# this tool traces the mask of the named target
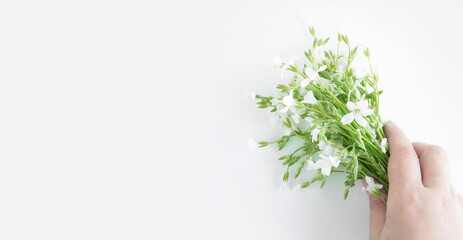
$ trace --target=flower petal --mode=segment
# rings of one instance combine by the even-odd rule
[[[312,91],[308,91],[306,95],[304,97],[304,101],[303,99],[302,103],[307,103],[312,104],[316,103],[316,98],[314,96]]]
[[[340,162],[340,160],[332,156],[329,157],[330,162],[334,167],[338,167]]]
[[[312,142],[314,142],[318,141],[318,136],[321,131],[318,127],[314,129],[311,131],[312,138]]]
[[[314,76],[315,71],[310,67],[309,67],[304,70],[305,74],[310,78],[313,74]]]
[[[365,177],[365,181],[366,181],[368,185],[374,184],[375,182],[372,177],[368,176]]]
[[[348,114],[347,114],[341,118],[341,121],[344,125],[349,124],[354,120],[354,113],[352,112]]]
[[[323,71],[327,69],[327,66],[325,65],[321,67],[316,71],[319,72]]]
[[[279,111],[282,113],[286,113],[289,109],[289,107],[285,107]]]
[[[300,116],[296,114],[292,114],[294,115],[291,115],[291,117],[295,123],[296,124],[298,124],[300,121]]]
[[[361,114],[364,116],[368,116],[374,113],[374,110],[370,109],[363,109],[365,110],[361,110]]]
[[[348,109],[352,111],[355,110],[356,106],[356,104],[352,102],[348,102],[347,105]]]
[[[310,81],[310,79],[303,79],[300,84],[301,84],[301,87],[304,88],[309,85]]]
[[[355,114],[355,119],[358,124],[363,127],[366,127],[368,124],[368,122],[363,118],[361,114]]]
[[[326,166],[322,168],[321,171],[323,175],[328,176],[330,175],[331,171],[331,166]]]
[[[368,101],[366,100],[362,100],[357,103],[357,108],[361,110],[365,110],[368,109]]]
[[[317,169],[315,163],[311,160],[307,160],[307,170],[310,171],[315,170]]]

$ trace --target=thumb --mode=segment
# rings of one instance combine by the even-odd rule
[[[386,205],[384,201],[379,197],[374,195],[369,192],[367,192],[369,198],[370,214],[369,230],[370,234],[370,240],[373,240],[380,239],[381,233],[385,223],[386,217]],[[363,184],[366,188],[367,184],[364,179]]]

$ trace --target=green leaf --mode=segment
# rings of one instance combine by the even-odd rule
[[[364,50],[364,54],[368,59],[370,57],[370,53],[369,48],[367,48]]]
[[[289,92],[291,89],[291,88],[287,86],[282,84],[278,84],[276,87],[276,88],[280,89],[285,92]]]
[[[324,40],[322,45],[326,45],[328,42],[330,38],[329,37]]]
[[[342,38],[345,44],[349,45],[349,40],[347,36],[348,35],[343,35]]]
[[[297,170],[294,178],[297,178],[300,174],[302,170],[302,169],[305,165],[306,161],[301,161]]]
[[[345,189],[344,196],[344,200],[346,200],[349,193],[349,189],[347,189],[349,188]]]
[[[322,189],[326,182],[326,178],[322,179],[321,182],[320,189]]]
[[[311,182],[310,184],[310,181],[306,181],[308,182],[304,182],[303,185],[302,183],[300,187],[302,188],[306,188],[306,187],[310,186]]]
[[[286,171],[283,177],[283,181],[286,182],[287,182],[289,177],[289,173],[290,172]]]
[[[310,28],[309,26],[309,31],[312,36],[315,37],[315,31],[313,26],[311,26]]]

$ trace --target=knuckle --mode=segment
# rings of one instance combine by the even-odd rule
[[[408,206],[414,207],[418,205],[421,201],[420,200],[420,193],[417,191],[410,191],[409,193],[405,195],[404,199]]]
[[[373,198],[375,199],[370,199],[370,210],[377,209],[383,207],[384,203],[380,198]]]
[[[415,157],[416,155],[416,154],[413,148],[411,148],[407,146],[401,146],[397,151],[398,155],[402,157]]]
[[[429,153],[439,157],[445,158],[447,156],[447,152],[443,147],[435,145],[433,145],[428,148]]]

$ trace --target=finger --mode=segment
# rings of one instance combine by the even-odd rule
[[[379,239],[380,236],[385,223],[386,217],[386,205],[384,201],[379,197],[374,195],[369,192],[367,192],[369,198],[370,214],[369,230],[370,234],[370,239]],[[367,185],[364,179],[363,184],[365,188]]]
[[[456,194],[456,192],[455,188],[453,184],[450,184],[450,192],[452,197],[458,196],[458,194]]]
[[[459,196],[459,200],[462,207],[463,207],[463,196],[461,195],[457,195]]]
[[[450,185],[449,174],[449,164],[446,152],[443,148],[438,146],[421,143],[413,143],[414,148],[418,156],[420,164],[423,184],[426,187],[435,187],[446,188]]]
[[[407,187],[422,186],[421,179],[421,175],[419,161],[411,142],[409,140],[399,127],[393,121],[389,121],[383,126],[388,140],[390,156],[388,166],[388,175],[391,189],[398,187]]]

